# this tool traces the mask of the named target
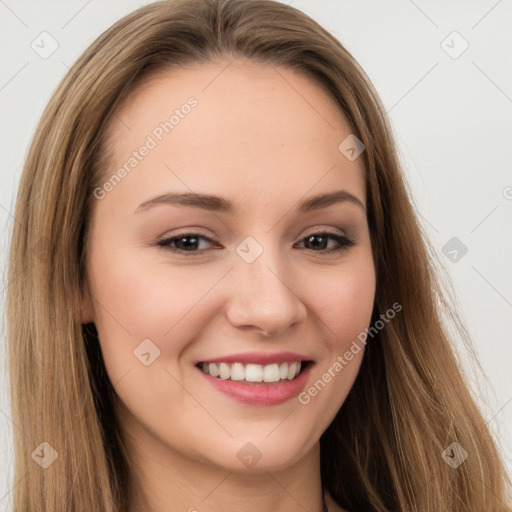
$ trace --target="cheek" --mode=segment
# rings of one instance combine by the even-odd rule
[[[109,251],[103,251],[98,243],[96,252],[91,258],[90,277],[94,290],[95,322],[98,332],[103,357],[108,375],[122,401],[130,411],[145,411],[138,420],[157,421],[168,413],[168,402],[162,398],[163,389],[167,400],[171,395],[174,406],[184,411],[188,406],[182,395],[180,386],[172,377],[181,378],[174,364],[191,336],[195,335],[194,329],[198,324],[194,307],[218,278],[211,274],[200,278],[206,272],[198,270],[191,279],[192,273],[175,268],[171,269],[164,264],[149,264],[138,256],[136,250],[115,251],[114,244],[108,246]],[[109,258],[103,257],[108,252]]]
[[[355,264],[348,264],[339,268],[336,276],[330,275],[325,277],[324,281],[315,279],[314,294],[314,298],[310,301],[316,308],[315,312],[321,320],[325,331],[326,338],[329,342],[331,350],[344,351],[358,335],[368,327],[373,309],[375,294],[375,274],[372,262],[368,259],[365,264],[362,259]]]
[[[140,257],[140,249],[132,249],[133,253],[126,249],[121,255],[111,251],[108,258],[102,258],[100,252],[92,260],[91,278],[94,288],[96,318],[99,323],[125,338],[129,336],[133,342],[147,338],[154,338],[161,341],[168,339],[174,327],[186,319],[188,314],[199,302],[205,294],[223,274],[222,269],[213,273],[211,268],[197,266],[192,269],[162,262],[147,261]]]
[[[333,420],[353,386],[358,374],[364,353],[364,344],[357,338],[369,325],[374,304],[375,290],[375,276],[373,262],[368,252],[348,260],[337,268],[335,273],[325,274],[310,287],[311,304],[316,308],[314,312],[318,319],[316,323],[322,331],[323,335],[318,337],[324,341],[324,353],[304,390],[299,394],[298,400],[305,423],[313,417],[321,417],[324,421],[312,423],[309,437],[313,439],[321,436],[326,426]]]
[[[113,383],[120,382],[120,387],[116,389],[120,394],[134,383],[139,383],[123,395],[123,401],[133,404],[144,403],[157,412],[161,406],[156,399],[158,394],[150,391],[165,389],[176,401],[179,397],[180,388],[170,375],[182,380],[180,361],[183,352],[193,339],[200,338],[202,330],[216,310],[217,302],[212,300],[214,287],[226,272],[225,268],[202,265],[182,266],[163,261],[157,262],[144,260],[136,249],[116,253],[113,245],[109,245],[108,258],[100,257],[108,251],[97,251],[95,260],[91,258],[91,281],[94,286],[95,322],[108,375]],[[150,365],[144,366],[144,358],[149,359]]]

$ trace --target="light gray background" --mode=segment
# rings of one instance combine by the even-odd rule
[[[471,366],[467,365],[470,379],[478,389],[484,413],[506,459],[508,467],[512,469],[512,371],[512,314],[512,239],[511,235],[512,191],[512,68],[511,0],[452,1],[400,0],[384,2],[380,0],[293,0],[291,4],[307,13],[338,37],[360,63],[372,80],[388,111],[398,141],[402,161],[423,223],[453,280],[462,314],[474,339],[475,350],[490,383],[477,380]],[[75,60],[98,35],[123,15],[148,2],[144,1],[30,1],[0,0],[0,178],[0,258],[4,277],[9,237],[12,226],[15,193],[28,146],[39,118],[54,89]],[[13,426],[10,417],[6,369],[0,369],[0,510],[8,510],[13,484],[11,469],[13,455],[11,437]],[[45,60],[30,47],[33,40],[42,47],[40,34],[46,30],[58,43],[58,49]],[[467,254],[454,263],[441,250],[452,237],[457,237],[468,249]],[[0,284],[0,305],[3,312],[6,278]],[[5,361],[5,326],[2,322],[1,355]],[[453,58],[464,46],[463,38],[470,46],[458,58]]]

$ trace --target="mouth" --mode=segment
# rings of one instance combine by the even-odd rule
[[[235,355],[208,361],[200,361],[195,366],[198,372],[210,386],[221,394],[245,406],[276,406],[294,398],[303,390],[307,383],[312,369],[315,365],[314,360],[308,360],[297,354],[283,353],[273,355],[269,354]]]
[[[242,384],[265,385],[280,384],[297,379],[313,362],[308,360],[302,361],[297,361],[291,360],[280,363],[276,362],[264,365],[260,364],[236,362],[200,362],[195,366],[204,373],[216,379],[228,381],[235,381]]]

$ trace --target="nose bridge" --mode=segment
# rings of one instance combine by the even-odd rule
[[[258,242],[254,237],[248,237],[236,247],[235,269],[232,278],[235,282],[229,308],[228,315],[230,322],[237,327],[250,326],[257,328],[269,334],[275,334],[302,320],[306,313],[306,308],[294,289],[284,256],[277,245],[271,242],[272,235],[258,237],[264,242]]]

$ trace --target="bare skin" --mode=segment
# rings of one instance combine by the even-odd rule
[[[331,97],[310,79],[287,69],[236,60],[162,73],[138,89],[120,107],[110,131],[114,157],[105,175],[105,182],[133,156],[151,135],[156,144],[115,186],[106,186],[93,207],[82,322],[95,322],[106,367],[119,398],[117,413],[132,462],[133,479],[146,494],[153,512],[267,511],[322,510],[319,440],[344,401],[357,375],[364,350],[359,351],[339,372],[332,372],[333,364],[369,324],[375,295],[375,274],[365,208],[365,185],[362,158],[350,161],[337,148],[352,130]],[[276,353],[286,351],[304,354],[312,362],[304,388],[307,392],[331,367],[331,377],[324,387],[301,402],[297,396],[275,405],[248,405],[223,394],[209,383],[195,363],[242,352]],[[235,214],[164,203],[138,208],[142,203],[167,192],[212,194],[230,200],[239,208]],[[314,195],[342,190],[354,198],[302,213],[294,209],[297,203]],[[196,107],[182,109],[178,123],[158,140],[156,128],[192,96],[198,101]],[[175,252],[157,242],[178,235],[200,235],[198,248],[185,252],[183,244],[174,243]],[[342,246],[333,238],[308,240],[313,234],[328,231],[354,242],[329,255],[325,251]],[[241,245],[247,252],[262,251],[250,264],[236,248],[249,236],[253,245]],[[134,485],[129,512],[146,510]],[[147,366],[134,354],[144,339],[146,359],[159,355]],[[261,457],[254,465],[242,461],[243,449]],[[330,512],[344,511],[327,496]]]

